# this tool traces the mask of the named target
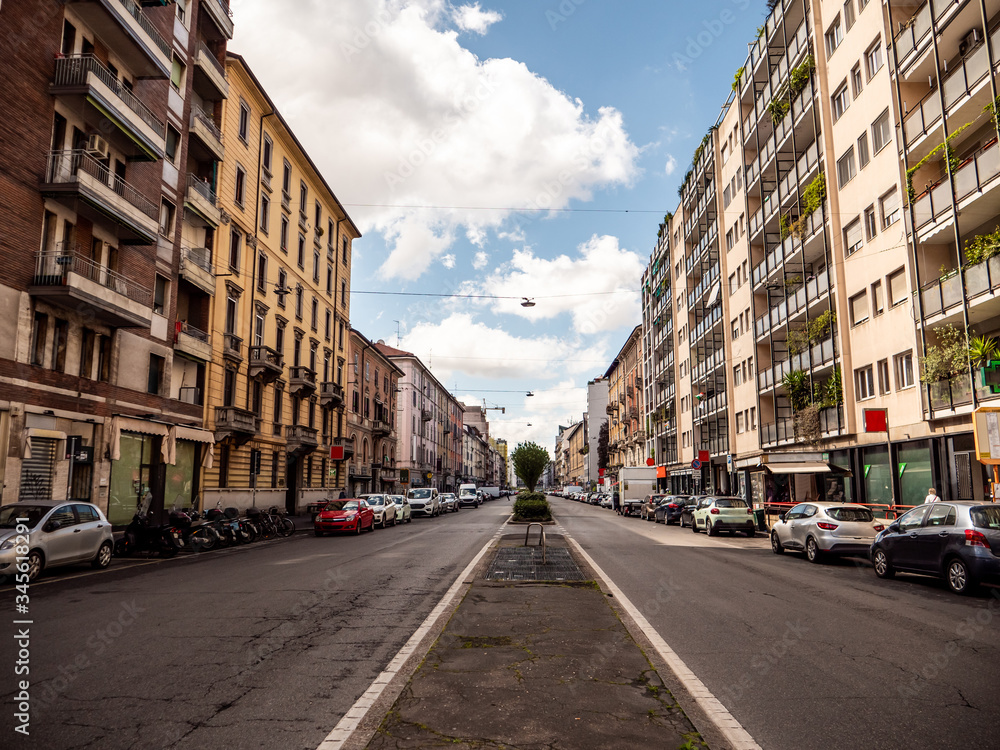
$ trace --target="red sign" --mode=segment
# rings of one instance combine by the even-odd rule
[[[668,476],[666,466],[657,466],[657,478],[667,478]]]
[[[602,477],[606,474],[605,473],[606,469],[602,468],[599,468],[599,476]]]
[[[330,459],[334,461],[340,461],[344,460],[344,446],[332,446],[330,450]]]
[[[654,458],[650,457],[651,458],[647,458],[646,464],[651,467],[655,465],[655,461]]]
[[[703,463],[706,463],[710,461],[710,455],[709,451],[703,450],[699,450],[698,455],[698,460]]]
[[[865,432],[888,432],[887,419],[887,409],[863,409],[863,417]]]

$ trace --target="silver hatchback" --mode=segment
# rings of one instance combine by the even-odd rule
[[[18,562],[26,562],[28,580],[34,580],[45,569],[65,565],[88,562],[95,568],[105,568],[111,563],[113,544],[112,527],[100,509],[90,503],[69,501],[35,501],[13,503],[0,508],[0,577],[14,578]]]
[[[820,562],[824,556],[847,555],[867,556],[877,533],[888,523],[874,518],[872,511],[864,505],[826,502],[799,503],[781,515],[771,530],[771,544],[774,554],[781,554],[786,550],[802,551],[810,562]]]

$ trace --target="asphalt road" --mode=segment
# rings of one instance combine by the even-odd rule
[[[893,581],[880,581],[865,560],[847,560],[814,566],[797,554],[773,555],[763,534],[756,539],[724,536],[712,539],[675,526],[666,527],[567,500],[551,498],[558,520],[616,583],[681,658],[765,750],[804,750],[808,748],[945,748],[998,747],[1000,738],[996,712],[1000,704],[1000,589],[987,589],[971,599],[952,595],[939,581],[901,574]]]
[[[423,621],[467,563],[491,537],[509,513],[512,504],[501,499],[435,519],[414,519],[412,523],[357,536],[316,538],[311,534],[151,564],[114,564],[109,570],[92,574],[86,566],[43,577],[30,588],[30,679],[34,711],[27,739],[14,732],[15,664],[13,591],[1,589],[0,701],[3,705],[0,746],[11,748],[70,749],[247,748],[315,749]]]

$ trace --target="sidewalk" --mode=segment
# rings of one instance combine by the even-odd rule
[[[481,568],[468,593],[368,744],[371,749],[447,747],[452,748],[698,748],[706,746],[647,658],[607,602],[606,597],[578,566],[561,535],[547,534],[548,547],[544,566],[540,548],[523,548],[524,532],[505,535],[485,571]]]

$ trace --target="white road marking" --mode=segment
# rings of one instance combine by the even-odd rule
[[[660,656],[669,666],[679,680],[705,712],[710,719],[736,750],[762,750],[752,737],[679,657],[624,594],[604,572],[583,548],[562,526],[558,525],[565,537],[588,563],[602,580],[604,585],[650,641]]]
[[[508,517],[493,536],[483,547],[459,575],[443,597],[399,651],[384,670],[344,716],[318,747],[317,750],[340,750],[360,724],[388,685],[415,651],[421,640],[430,632],[441,617],[445,616],[458,593],[466,583],[466,579],[487,552],[498,540],[506,527],[510,517]]]

